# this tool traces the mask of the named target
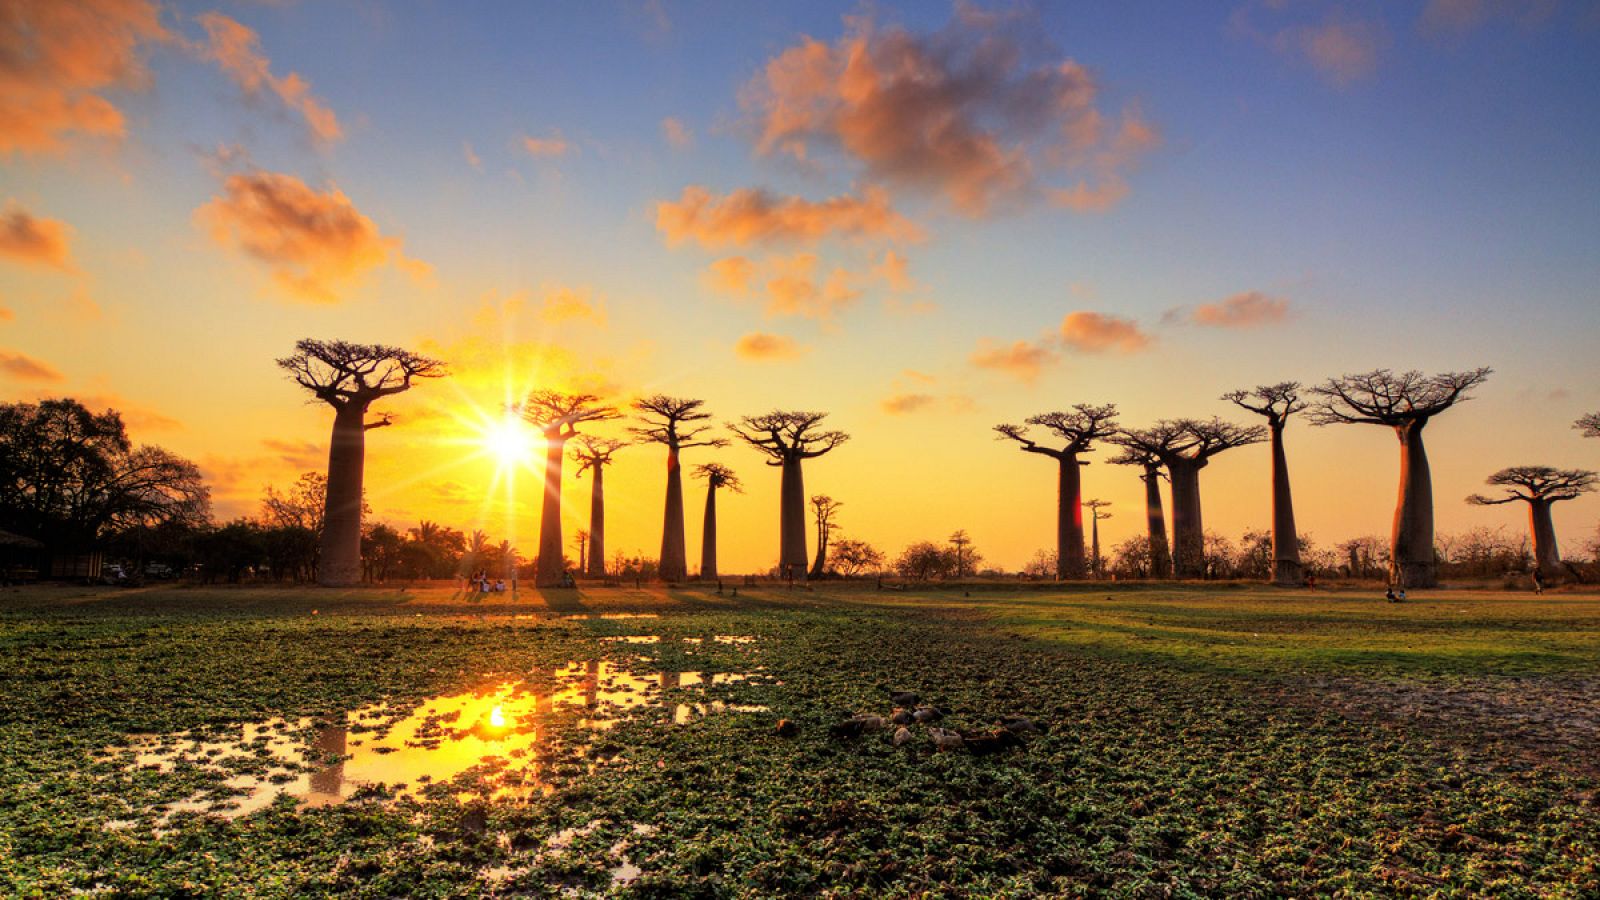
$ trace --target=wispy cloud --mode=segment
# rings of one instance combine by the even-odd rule
[[[65,380],[65,376],[55,368],[46,363],[19,352],[0,350],[0,372],[11,378],[26,381],[59,382]]]
[[[540,316],[545,322],[556,323],[582,321],[604,328],[607,318],[603,303],[593,296],[592,292],[586,289],[579,290],[566,287],[555,287],[547,289],[541,305]]]
[[[72,228],[59,220],[36,217],[13,200],[8,202],[0,216],[0,256],[28,265],[52,268],[67,272],[74,271],[70,247]]]
[[[1227,328],[1251,328],[1281,323],[1290,316],[1291,309],[1289,300],[1268,296],[1258,291],[1249,291],[1236,294],[1219,301],[1200,305],[1194,311],[1193,320],[1196,324]]]
[[[1014,378],[1026,384],[1034,383],[1045,368],[1059,362],[1059,356],[1047,343],[1018,340],[1008,344],[997,343],[989,339],[980,339],[978,346],[969,357],[970,362],[977,367],[996,371]]]
[[[796,359],[805,353],[806,349],[789,337],[763,332],[753,332],[743,336],[735,343],[735,353],[743,359],[754,361],[779,361]]]
[[[668,117],[663,119],[660,126],[663,138],[672,148],[679,150],[686,150],[694,145],[694,137],[692,131],[680,119],[673,117]]]
[[[77,2],[12,2],[4,3],[0,31],[0,153],[54,154],[65,150],[74,136],[117,140],[125,135],[125,118],[121,110],[100,93],[108,89],[141,87],[149,80],[141,54],[148,45],[172,38],[160,21],[160,9],[153,0],[81,0]]]
[[[576,152],[576,147],[568,141],[558,129],[552,129],[547,135],[540,137],[524,135],[521,139],[521,145],[525,152],[535,157],[548,158],[560,157]]]
[[[1103,353],[1113,351],[1124,353],[1133,353],[1145,349],[1152,340],[1133,320],[1094,311],[1076,311],[1067,314],[1061,322],[1059,336],[1064,346],[1086,353]]]
[[[755,131],[758,153],[784,155],[810,163],[836,150],[870,179],[941,195],[958,211],[976,217],[1039,195],[1078,211],[1105,210],[1128,191],[1122,175],[1157,142],[1156,132],[1131,105],[1120,113],[1121,124],[1109,127],[1098,103],[1099,86],[1086,67],[1043,48],[1029,14],[993,13],[958,4],[955,18],[939,32],[923,34],[896,27],[879,28],[868,15],[847,18],[847,34],[830,44],[808,37],[777,55],[741,90],[740,101]]]
[[[333,288],[389,263],[417,278],[426,278],[432,268],[403,254],[401,239],[382,234],[374,222],[359,211],[344,193],[333,186],[319,192],[290,174],[259,172],[232,175],[224,181],[224,193],[195,210],[195,221],[207,229],[217,244],[238,250],[268,266],[275,280],[296,297],[329,304],[339,299]]]
[[[778,243],[811,244],[830,236],[910,241],[922,239],[922,230],[891,207],[886,191],[868,187],[861,196],[843,195],[817,202],[794,196],[779,196],[761,189],[741,189],[720,197],[701,185],[686,187],[677,201],[661,201],[656,207],[656,226],[670,246],[693,241],[709,249]]]
[[[261,52],[258,33],[234,19],[216,12],[206,12],[196,18],[207,34],[207,42],[201,51],[230,76],[249,99],[270,92],[289,108],[301,115],[313,137],[321,143],[333,143],[343,138],[343,129],[337,117],[323,101],[312,95],[310,82],[294,71],[280,77],[272,73],[270,60]]]

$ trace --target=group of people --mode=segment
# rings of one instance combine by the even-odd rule
[[[485,571],[479,570],[471,575],[469,579],[470,594],[504,593],[507,589],[505,579],[490,579]]]

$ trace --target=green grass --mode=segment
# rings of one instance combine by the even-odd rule
[[[1524,700],[1592,698],[1600,680],[1600,596],[1435,592],[1396,606],[1359,594],[1121,587],[1086,590],[743,591],[738,600],[693,590],[585,590],[473,605],[436,590],[112,589],[34,588],[0,594],[0,895],[58,897],[77,889],[123,896],[558,896],[563,889],[634,896],[870,895],[875,896],[1195,896],[1364,895],[1582,897],[1600,892],[1594,751],[1560,744],[1564,721],[1498,729],[1494,711],[1438,704],[1426,720],[1383,702],[1389,691],[1511,690]],[[163,824],[157,806],[217,782],[207,771],[127,771],[95,758],[132,734],[213,730],[276,716],[329,716],[384,699],[398,706],[515,677],[543,686],[553,665],[598,657],[650,670],[767,671],[782,684],[717,686],[716,697],[771,706],[772,714],[714,716],[672,728],[661,709],[639,709],[601,739],[622,761],[591,774],[571,750],[553,759],[554,794],[526,803],[479,804],[450,798],[301,809],[286,801],[238,821],[192,814]],[[934,753],[922,740],[898,749],[879,736],[841,744],[825,734],[838,709],[886,711],[880,683],[914,688],[954,709],[955,725],[977,727],[1006,712],[1032,715],[1052,728],[1020,750],[992,757]],[[607,851],[622,840],[642,877],[613,889]],[[565,853],[538,853],[553,834],[587,826]],[[754,634],[754,646],[673,641],[719,634]],[[579,612],[659,612],[654,619],[563,618]],[[620,634],[661,634],[662,643],[625,645],[600,640]],[[779,715],[801,723],[795,739],[770,734]]]

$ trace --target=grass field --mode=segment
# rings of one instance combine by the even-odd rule
[[[1364,895],[1580,897],[1600,895],[1600,595],[1434,591],[1393,606],[1364,593],[1280,592],[1254,587],[1022,590],[977,586],[931,591],[745,589],[738,598],[694,590],[595,589],[468,603],[445,590],[105,589],[38,587],[0,592],[0,895],[56,897],[83,890],[111,896],[543,896],[547,895],[1194,896]],[[826,728],[846,712],[889,713],[884,686],[917,690],[967,730],[1022,713],[1049,730],[994,756],[936,752],[924,726],[901,748],[881,733],[836,740]],[[234,748],[245,723],[271,723],[271,736]],[[772,733],[779,717],[801,726],[793,738]]]

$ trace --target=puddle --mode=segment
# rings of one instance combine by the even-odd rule
[[[558,712],[578,711],[577,727],[592,732],[613,728],[624,711],[646,705],[663,705],[662,692],[751,681],[751,674],[686,672],[635,673],[608,661],[569,664],[555,671],[556,690],[540,694],[521,682],[507,682],[486,690],[435,697],[404,713],[381,702],[350,712],[336,722],[275,719],[240,726],[233,736],[202,741],[185,735],[138,737],[127,746],[108,750],[106,758],[127,766],[169,773],[199,769],[227,776],[222,785],[162,807],[167,815],[185,811],[216,813],[232,818],[261,810],[285,794],[310,807],[339,803],[382,785],[388,793],[372,795],[420,798],[449,789],[442,785],[470,772],[478,775],[477,789],[458,796],[521,800],[554,790],[551,768],[560,758],[570,772],[575,752],[591,771],[612,757],[590,753],[590,746],[561,741],[550,723]],[[766,706],[700,700],[675,704],[671,721],[680,725],[714,714],[765,712]]]

